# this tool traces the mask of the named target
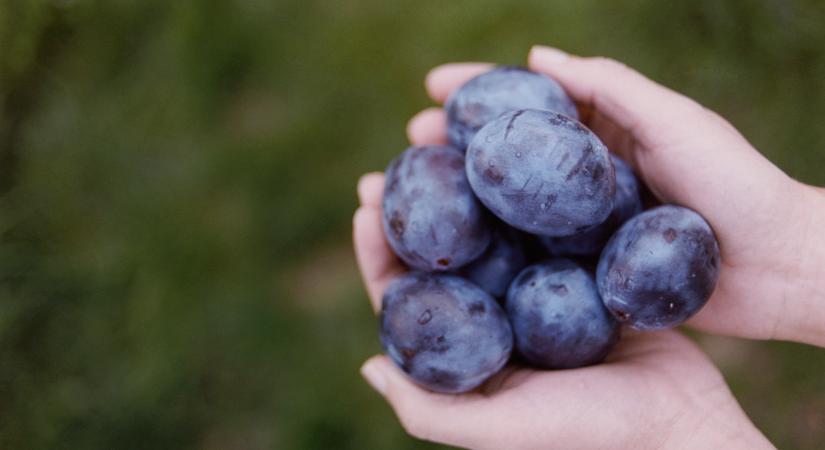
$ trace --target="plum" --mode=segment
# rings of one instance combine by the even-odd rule
[[[521,233],[505,224],[499,222],[494,229],[490,246],[480,257],[461,269],[460,274],[486,291],[497,299],[503,298],[512,280],[528,263],[527,256],[525,252]]]
[[[513,343],[512,331],[504,311],[494,299],[479,287],[458,276],[441,273],[410,272],[395,279],[388,285],[383,297],[380,318],[380,335],[382,346],[393,362],[416,383],[430,390],[445,393],[461,393],[475,388],[501,369],[509,359]]]
[[[383,226],[388,243],[395,253],[410,267],[421,270],[440,271],[455,270],[477,258],[485,251],[491,240],[490,218],[471,190],[464,169],[464,156],[462,152],[450,146],[431,145],[410,147],[392,161],[386,171],[386,184],[382,203],[383,213]]]
[[[574,235],[561,237],[542,237],[541,241],[550,254],[556,256],[579,256],[583,257],[598,256],[607,242],[616,230],[626,221],[642,211],[643,206],[640,195],[639,182],[629,166],[619,158],[611,154],[611,160],[615,169],[616,181],[616,190],[614,196],[614,205],[612,211],[605,221],[591,229]]]
[[[544,236],[566,236],[582,232],[605,221],[612,210],[615,190],[615,174],[607,149],[595,135],[582,124],[564,115],[553,112],[526,109],[508,112],[487,124],[476,134],[466,153],[467,178],[474,192],[484,205],[503,221],[520,230]]]
[[[445,104],[447,119],[448,138],[451,144],[462,150],[466,149],[476,132],[483,126],[503,113],[519,109],[535,109],[556,111],[576,119],[578,115],[575,105],[556,81],[542,74],[536,73],[522,67],[502,66],[473,78],[452,93]]]
[[[534,366],[553,369],[574,368],[595,364],[603,360],[619,338],[619,326],[605,308],[598,294],[596,284],[590,272],[568,259],[556,259],[527,267],[514,280],[507,294],[506,309],[513,328],[516,348],[521,356]]]
[[[618,321],[640,330],[653,330],[674,327],[682,323],[698,312],[707,302],[715,288],[719,277],[720,257],[719,247],[711,226],[697,213],[687,208],[673,205],[663,205],[644,212],[634,217],[624,224],[610,240],[601,254],[597,270],[597,281],[600,293],[607,308]]]

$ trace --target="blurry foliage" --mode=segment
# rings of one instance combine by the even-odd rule
[[[432,448],[405,436],[388,407],[358,378],[358,365],[378,348],[374,322],[349,254],[349,223],[355,205],[354,186],[359,173],[380,169],[405,146],[404,125],[408,117],[428,104],[420,81],[431,66],[454,59],[520,63],[533,43],[550,43],[577,53],[611,55],[724,114],[768,157],[800,180],[825,185],[825,52],[825,4],[819,1],[760,0],[671,2],[643,1],[506,1],[258,0],[0,0],[0,448],[337,448]],[[780,447],[814,448],[825,439],[825,352],[798,345],[705,339],[701,340],[722,365],[745,409]]]

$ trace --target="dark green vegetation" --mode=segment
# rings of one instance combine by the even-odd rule
[[[643,1],[506,1],[213,0],[0,0],[0,448],[74,448],[335,449],[433,448],[405,437],[388,407],[358,377],[360,361],[379,350],[376,324],[353,266],[348,237],[356,177],[365,170],[380,170],[406,146],[403,129],[407,117],[428,104],[420,82],[430,66],[452,60],[484,60],[521,65],[531,43],[551,43],[578,53],[611,55],[694,97],[729,118],[770,159],[801,180],[825,185],[825,50],[825,5],[818,0],[782,1],[757,0],[673,2]],[[825,352],[798,345],[700,338],[725,371],[745,409],[780,448],[818,448],[825,438]]]

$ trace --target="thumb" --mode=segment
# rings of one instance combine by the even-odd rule
[[[666,130],[681,131],[686,120],[700,116],[706,120],[708,111],[696,102],[651,80],[620,62],[605,57],[579,57],[547,46],[533,46],[528,57],[530,69],[549,75],[560,83],[577,103],[592,108],[632,134],[646,146],[655,147],[659,137],[671,138]],[[719,117],[720,122],[727,123]]]
[[[571,55],[550,47],[536,46],[530,51],[529,64],[532,69],[547,74],[556,79],[577,102],[595,111],[594,115],[620,127],[621,135],[630,135],[631,143],[612,148],[636,169],[644,181],[661,200],[686,206],[698,211],[708,220],[722,242],[736,242],[736,235],[751,225],[754,216],[779,199],[790,187],[788,177],[760,154],[724,119],[685,96],[658,84],[620,62],[600,57],[587,58]]]

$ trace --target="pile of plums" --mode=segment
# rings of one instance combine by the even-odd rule
[[[436,392],[457,393],[474,389],[502,368],[514,353],[522,362],[545,370],[575,368],[602,362],[619,339],[621,324],[640,330],[655,330],[677,326],[701,309],[715,288],[719,273],[719,248],[712,229],[699,214],[682,206],[664,205],[643,210],[642,187],[630,167],[610,152],[595,134],[579,121],[576,107],[558,83],[548,77],[517,67],[498,67],[469,81],[451,95],[446,104],[450,145],[412,146],[387,167],[383,206],[383,227],[391,249],[411,270],[392,281],[384,293],[380,318],[380,339],[387,354],[416,383]]]

